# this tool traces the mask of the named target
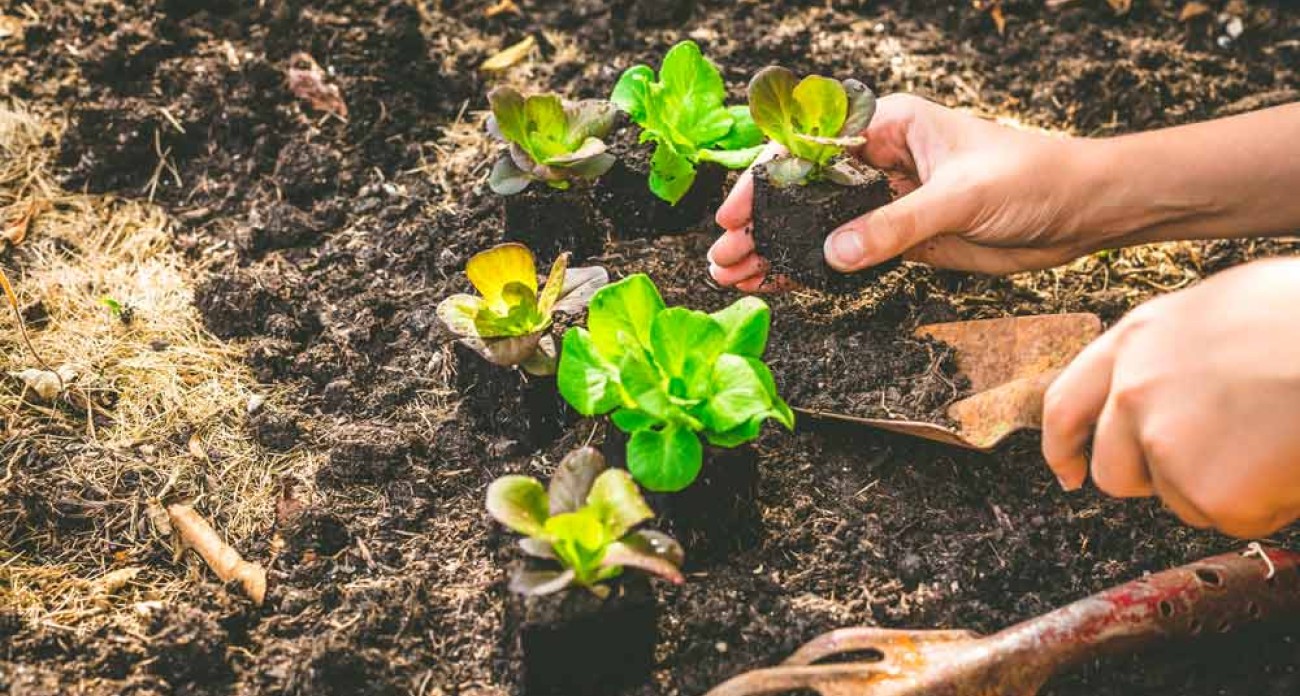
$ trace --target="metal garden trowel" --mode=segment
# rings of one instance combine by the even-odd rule
[[[802,413],[815,417],[853,422],[957,446],[984,451],[990,450],[1011,434],[1019,430],[1040,428],[1043,396],[1049,385],[1070,360],[1102,332],[1101,319],[1094,314],[1075,313],[1002,318],[923,325],[916,330],[916,336],[928,336],[950,345],[954,349],[958,372],[969,379],[973,394],[950,405],[946,413],[957,425],[951,428],[930,422],[866,418],[818,410],[794,408]]]
[[[1300,554],[1253,544],[1248,552],[1225,554],[1129,582],[986,637],[960,630],[892,630],[876,628],[849,628],[826,633],[801,646],[783,665],[744,673],[709,691],[705,696],[760,696],[809,689],[823,696],[1033,696],[1054,672],[1101,656],[1126,653],[1173,639],[1226,633],[1242,626],[1269,620],[1284,622],[1300,619]],[[825,662],[836,657],[853,661]]]

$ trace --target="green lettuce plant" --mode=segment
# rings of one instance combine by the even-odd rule
[[[553,264],[543,286],[539,288],[534,256],[526,246],[516,243],[506,243],[476,254],[466,265],[466,275],[481,295],[455,294],[438,304],[437,313],[442,322],[468,346],[489,362],[504,366],[519,366],[534,375],[555,374],[556,363],[554,342],[548,332],[555,312],[574,314],[581,311],[595,291],[608,283],[608,272],[600,267],[568,269],[568,254],[561,254]]]
[[[755,439],[769,417],[793,429],[794,413],[777,394],[773,377],[762,359],[770,327],[770,309],[756,297],[744,297],[723,310],[710,314],[681,307],[667,308],[650,278],[639,273],[597,291],[590,299],[587,328],[571,327],[564,335],[557,377],[560,394],[580,413],[589,416],[609,413],[615,426],[630,434],[626,462],[631,475],[648,490],[668,492],[681,490],[694,481],[702,467],[703,451],[701,436],[712,445],[730,448]]]
[[[666,53],[657,76],[651,66],[637,65],[624,72],[614,89],[611,100],[642,128],[641,142],[654,141],[656,146],[651,162],[650,189],[663,200],[675,204],[689,191],[696,177],[696,166],[701,162],[713,162],[732,169],[742,169],[750,165],[762,148],[762,135],[745,105],[727,107],[724,103],[726,92],[722,77],[716,66],[704,56],[693,41],[682,41]]]
[[[756,125],[764,134],[784,147],[787,153],[768,164],[768,173],[778,185],[801,184],[817,180],[826,180],[845,185],[857,184],[861,177],[854,169],[836,160],[845,148],[858,146],[866,142],[860,134],[865,130],[875,112],[876,96],[861,82],[851,79],[839,81],[820,76],[808,76],[799,82],[787,68],[772,66],[760,71],[753,77],[748,88],[749,105]]]
[[[632,531],[636,526],[654,516],[634,482],[625,470],[607,469],[602,455],[590,446],[567,454],[552,477],[548,489],[531,476],[510,475],[497,478],[488,488],[486,506],[493,519],[526,537],[520,541],[521,550],[532,556],[558,562],[560,570],[522,570],[511,579],[511,590],[530,595],[548,594],[573,586],[582,586],[604,597],[610,589],[602,583],[620,575],[626,567],[638,568],[678,584],[684,581],[679,569],[684,557],[681,546],[668,535],[652,530]]]
[[[589,100],[567,103],[555,94],[538,94],[525,97],[511,87],[498,87],[488,95],[492,112],[487,121],[488,133],[509,144],[508,153],[496,162],[489,177],[489,187],[501,196],[520,193],[533,181],[541,181],[556,189],[566,189],[577,179],[594,179],[606,173],[615,161],[603,140],[613,127],[618,112],[610,102]]]

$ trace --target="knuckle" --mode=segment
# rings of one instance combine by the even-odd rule
[[[1123,341],[1130,341],[1150,330],[1153,325],[1159,320],[1162,314],[1161,304],[1157,299],[1142,304],[1132,310],[1114,327],[1119,333],[1119,338]]]
[[[1110,396],[1118,410],[1126,414],[1132,414],[1138,411],[1149,400],[1151,392],[1156,388],[1153,381],[1139,378],[1123,378],[1117,379]],[[1151,437],[1159,437],[1159,433],[1152,433]]]
[[[1139,441],[1144,454],[1152,465],[1165,469],[1175,468],[1177,463],[1183,460],[1187,442],[1185,438],[1178,434],[1178,429],[1169,424],[1149,425],[1141,429],[1139,436]]]
[[[911,109],[921,108],[925,105],[929,104],[928,100],[911,93],[903,92],[896,92],[882,97],[879,101],[882,105],[887,104],[893,108],[901,107]]]

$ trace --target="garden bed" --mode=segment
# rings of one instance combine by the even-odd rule
[[[0,443],[0,521],[24,525],[20,534],[0,529],[0,617],[0,687],[19,693],[509,694],[518,690],[520,669],[507,618],[506,568],[519,559],[512,540],[482,510],[486,484],[506,472],[544,477],[565,453],[604,431],[599,420],[558,417],[546,442],[518,436],[517,416],[466,403],[451,334],[434,315],[440,298],[468,289],[461,272],[468,257],[500,240],[500,206],[484,184],[497,148],[482,134],[483,96],[495,84],[605,97],[624,67],[657,60],[679,38],[694,37],[721,66],[735,98],[753,71],[777,61],[798,72],[861,78],[882,94],[904,90],[1030,125],[1096,136],[1188,122],[1296,97],[1300,16],[1277,3],[1233,3],[1248,29],[1225,49],[1214,15],[1180,22],[1180,2],[1141,2],[1120,18],[1103,2],[1073,2],[1058,10],[1008,0],[1006,36],[968,3],[701,2],[682,27],[636,28],[622,2],[528,2],[488,17],[489,1],[141,2],[34,2],[35,17],[7,9],[0,34],[0,93],[65,129],[40,145],[64,189],[156,201],[170,218],[171,252],[186,268],[201,319],[237,359],[274,399],[274,410],[205,449],[212,465],[179,479],[169,494],[190,496],[243,555],[268,567],[271,588],[261,609],[218,584],[198,561],[174,561],[163,537],[148,534],[148,503],[167,479],[80,475],[87,450],[129,463],[188,453],[198,423],[170,421],[101,453],[75,412],[18,411],[25,424]],[[652,679],[624,693],[696,695],[742,670],[772,664],[818,632],[849,625],[998,629],[1123,580],[1239,546],[1235,541],[1182,526],[1155,502],[1061,492],[1028,435],[986,456],[804,418],[794,434],[769,426],[758,442],[757,540],[689,572],[683,586],[656,585],[660,637]],[[1137,302],[1250,258],[1300,252],[1295,240],[1165,245],[1090,257],[1061,270],[991,280],[903,265],[856,294],[804,290],[771,298],[773,326],[766,359],[790,405],[865,415],[935,415],[964,389],[943,346],[907,338],[919,323],[1041,312],[1093,311],[1112,321]],[[1055,696],[1165,694],[1254,696],[1300,692],[1300,631],[1282,626],[1084,668],[1044,689]],[[680,235],[610,240],[591,256],[616,278],[643,271],[655,279],[668,304],[716,311],[739,296],[709,283],[705,256],[715,229]],[[69,623],[33,571],[19,583],[15,562],[87,579],[124,565],[150,569]],[[301,50],[331,69],[348,107],[347,121],[305,107],[284,87],[284,67]],[[26,300],[40,299],[21,283],[66,248],[91,247],[76,236],[37,235],[0,256]],[[494,77],[477,70],[488,56],[531,35],[539,45],[525,61]],[[227,466],[254,438],[265,462],[287,449],[298,459],[266,476]],[[224,473],[262,485],[253,519]],[[220,416],[244,423],[243,391]],[[158,322],[147,306],[134,322]],[[1294,530],[1275,541],[1300,546]],[[5,203],[20,189],[6,178]]]

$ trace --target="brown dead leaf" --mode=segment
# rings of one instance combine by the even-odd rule
[[[342,96],[340,88],[334,84],[326,84],[327,75],[311,55],[304,52],[299,52],[290,57],[287,78],[289,89],[296,97],[309,103],[313,109],[332,114],[346,120],[348,113],[347,105]]]
[[[281,496],[276,500],[277,521],[279,525],[284,526],[294,521],[306,507],[306,503],[297,494],[297,484],[291,480],[284,480]]]
[[[992,20],[999,35],[1005,35],[1006,21],[1005,15],[1002,9],[1001,0],[972,0],[972,7],[978,11],[986,12]]]
[[[990,11],[990,15],[995,25],[999,35],[1005,35],[1006,20],[1000,4],[996,4]]]
[[[23,20],[17,17],[9,15],[0,15],[0,40],[22,36],[24,32],[24,24]]]
[[[1184,22],[1188,22],[1199,17],[1207,15],[1212,12],[1212,8],[1206,3],[1193,0],[1184,5],[1179,14],[1179,21]]]
[[[500,0],[493,5],[485,9],[484,13],[486,18],[492,18],[502,14],[512,14],[518,16],[523,13],[514,0]]]
[[[0,239],[11,245],[19,245],[24,241],[30,229],[32,221],[50,205],[48,200],[34,198],[29,201],[25,210],[0,233]]]
[[[208,453],[203,444],[202,440],[197,433],[193,433],[188,439],[187,444],[187,448],[191,455],[197,460],[205,462],[210,461]]]
[[[1117,16],[1126,14],[1131,10],[1132,4],[1132,0],[1107,0],[1107,2]]]
[[[503,71],[525,60],[537,45],[536,38],[530,35],[525,39],[502,50],[484,61],[480,67],[482,71],[493,72]]]

